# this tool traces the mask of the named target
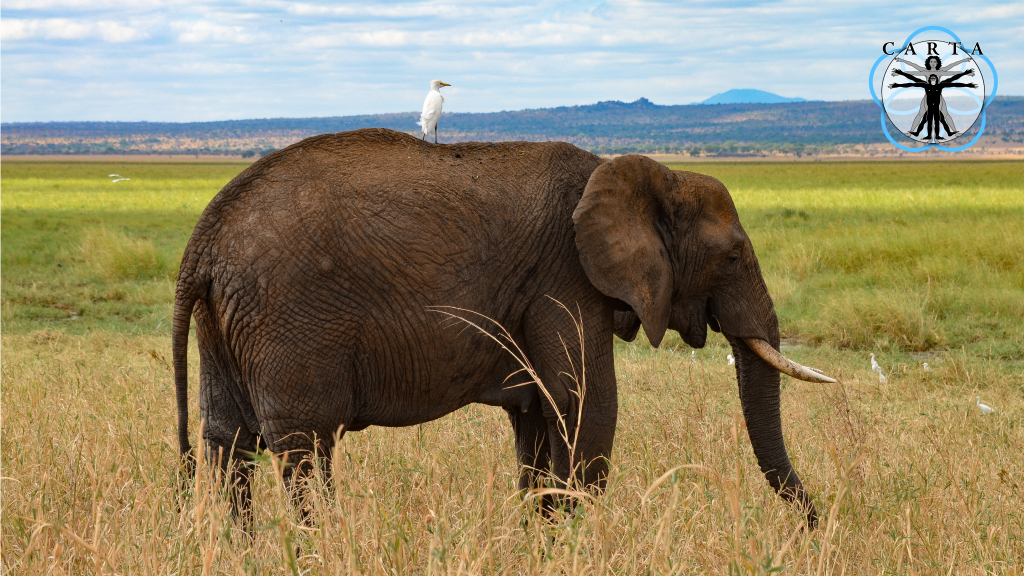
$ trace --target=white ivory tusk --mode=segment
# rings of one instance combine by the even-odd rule
[[[818,383],[836,383],[835,379],[826,376],[818,370],[798,364],[790,360],[774,349],[770,344],[763,340],[754,338],[743,339],[753,351],[766,362],[778,370],[790,376],[801,380]]]

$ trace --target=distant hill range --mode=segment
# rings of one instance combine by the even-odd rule
[[[752,154],[767,151],[800,152],[885,142],[880,126],[880,110],[873,101],[702,104],[661,106],[642,98],[634,102],[605,101],[590,105],[491,113],[444,113],[440,123],[440,142],[529,140],[534,141],[567,141],[597,153],[660,152],[714,154]],[[404,113],[316,118],[284,118],[185,123],[113,122],[2,123],[0,147],[3,154],[224,154],[261,155],[313,135],[371,127],[384,127],[416,134],[418,113]],[[1024,133],[1024,97],[997,97],[987,112],[986,135],[1002,135],[1017,141]]]
[[[764,91],[753,89],[733,89],[722,93],[717,94],[701,102],[701,104],[746,104],[753,103],[772,104],[798,102],[807,102],[802,98],[788,98]]]

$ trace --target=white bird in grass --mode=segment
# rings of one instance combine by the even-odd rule
[[[931,369],[928,363],[924,361],[923,366],[923,370],[927,370],[925,371],[931,370]]]
[[[727,354],[728,365],[733,365],[735,361],[734,357],[730,354],[728,356]]]
[[[130,178],[124,177],[118,174],[111,174],[107,176],[110,178],[114,178],[115,179],[111,181],[111,183],[115,183],[121,181],[125,181],[130,180]]]
[[[432,131],[434,132],[435,140],[435,145],[437,142],[437,126],[442,110],[444,99],[438,90],[442,87],[451,85],[438,80],[433,80],[430,85],[431,90],[426,97],[423,107],[420,120],[418,123],[422,130],[423,135],[422,139]]]
[[[692,350],[691,353],[691,363],[695,363],[695,350]]]
[[[985,404],[981,403],[980,396],[977,396],[977,405],[983,415],[988,415],[994,413],[995,409]]]
[[[872,370],[877,372],[879,376],[879,383],[886,383],[886,378],[883,373],[881,366],[877,362],[874,354],[873,353],[870,355]]]

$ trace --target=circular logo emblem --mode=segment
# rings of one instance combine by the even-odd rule
[[[905,49],[895,54],[885,71],[881,97],[886,116],[899,131],[909,138],[924,143],[950,142],[969,130],[983,113],[986,95],[984,79],[975,60],[958,43],[938,40],[925,40],[907,44]]]

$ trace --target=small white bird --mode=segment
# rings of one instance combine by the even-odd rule
[[[879,376],[879,383],[886,383],[886,378],[883,373],[881,366],[877,362],[874,354],[873,353],[870,355],[871,365],[871,369],[877,372]]]
[[[981,403],[980,396],[977,396],[977,405],[983,415],[988,415],[994,413],[995,409],[985,404]]]
[[[696,362],[695,355],[695,350],[692,350],[691,353],[691,363],[695,363]]]
[[[437,142],[437,127],[439,118],[441,114],[444,101],[443,97],[439,91],[441,87],[451,85],[438,80],[433,80],[430,85],[431,89],[424,102],[420,120],[418,124],[421,128],[423,134],[422,139],[432,131],[434,132],[435,140],[435,145]]]
[[[130,178],[124,177],[118,174],[111,174],[107,176],[110,178],[114,178],[111,182],[111,183],[115,183],[121,181],[125,181],[130,180]]]
[[[923,366],[923,370],[929,371],[931,369],[928,363],[924,361]]]
[[[728,356],[727,354],[728,365],[733,365],[735,361],[734,357],[730,354]]]

